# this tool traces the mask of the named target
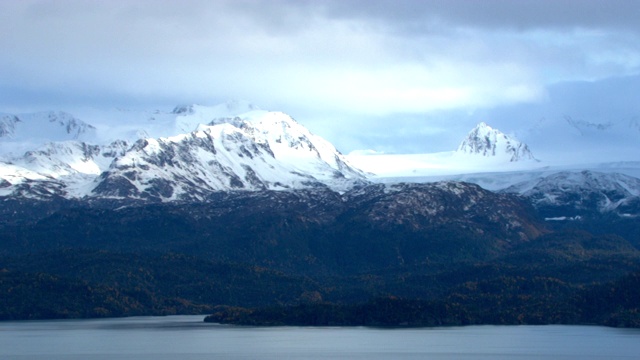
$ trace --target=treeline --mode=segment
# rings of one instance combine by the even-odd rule
[[[305,276],[295,276],[253,265],[216,262],[183,254],[169,253],[128,253],[75,249],[69,249],[0,259],[0,319],[23,319],[80,318],[149,315],[188,314],[206,314],[217,304],[234,304],[249,306],[295,302],[304,291],[316,290],[317,283]]]
[[[81,318],[108,317],[131,315],[148,315],[154,313],[178,313],[186,309],[177,307],[170,309],[157,303],[150,293],[143,291],[134,291],[130,289],[123,291],[117,288],[101,285],[90,285],[86,282],[66,279],[54,275],[43,273],[24,273],[5,270],[0,271],[0,320],[40,319]]]
[[[571,231],[566,233],[553,233],[516,247],[500,256],[486,261],[401,267],[345,276],[290,273],[250,264],[220,262],[186,254],[149,252],[128,253],[75,248],[0,258],[0,319],[74,318],[180,314],[214,314],[208,321],[261,325],[332,325],[421,326],[480,324],[564,324],[589,323],[616,326],[639,326],[637,305],[640,301],[640,252],[618,236],[595,236],[588,233]]]
[[[474,288],[473,295],[454,293],[441,300],[426,300],[402,299],[393,297],[379,298],[360,304],[305,303],[292,306],[273,306],[258,308],[247,308],[227,306],[217,306],[213,313],[205,318],[205,322],[258,326],[280,326],[285,325],[308,326],[353,326],[408,327],[458,326],[484,324],[506,325],[541,324],[594,324],[619,327],[640,327],[640,272],[636,272],[615,283],[590,287],[581,291],[569,291],[568,286],[553,279],[501,278],[499,284],[492,284],[499,287],[498,291]],[[539,289],[532,294],[531,287]]]

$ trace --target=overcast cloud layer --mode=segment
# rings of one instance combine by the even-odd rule
[[[84,107],[150,107],[168,109],[180,103],[215,104],[230,99],[248,99],[262,108],[287,112],[314,131],[334,142],[344,152],[364,147],[396,152],[444,151],[477,121],[495,122],[506,132],[522,133],[533,121],[553,117],[566,122],[566,114],[589,114],[590,101],[565,110],[565,96],[555,90],[561,84],[569,84],[571,95],[593,91],[612,78],[629,78],[631,89],[637,89],[640,59],[640,2],[629,0],[502,1],[354,0],[175,1],[153,0],[68,1],[5,0],[0,3],[0,112],[19,112],[49,109],[71,110]],[[632,99],[611,110],[612,117],[636,117],[636,101]],[[530,112],[520,118],[517,108],[522,105]]]

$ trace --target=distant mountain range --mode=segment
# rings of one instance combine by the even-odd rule
[[[45,112],[17,115],[7,114],[0,116],[0,196],[51,197],[79,198],[88,197],[145,199],[155,201],[188,200],[204,199],[211,191],[281,189],[296,189],[324,186],[343,191],[368,181],[365,173],[327,141],[311,133],[287,114],[261,110],[251,103],[236,101],[209,107],[198,105],[176,106],[171,112],[114,110],[109,119],[99,119],[99,124],[93,125],[64,112]],[[528,146],[482,122],[469,133],[455,153],[454,162],[475,162],[477,157],[488,159],[494,164],[535,160]]]
[[[64,112],[46,112],[0,116],[0,196],[36,198],[93,198],[132,199],[150,201],[195,201],[205,199],[211,192],[245,190],[277,190],[328,187],[337,191],[343,191],[372,182],[458,180],[474,182],[493,190],[504,189],[522,182],[531,181],[564,170],[559,167],[555,172],[536,159],[527,145],[482,122],[463,137],[457,150],[444,153],[430,154],[345,156],[326,140],[313,134],[287,114],[261,110],[250,102],[233,101],[215,106],[187,105],[176,106],[171,112],[115,110],[107,115],[95,115],[95,125]],[[576,168],[568,171],[594,170],[605,178],[617,169],[602,171],[596,169]],[[561,181],[559,175],[547,181]]]
[[[45,134],[51,134],[53,141],[19,155],[5,155],[4,161],[0,163],[1,195],[18,195],[30,197],[44,197],[57,196],[69,198],[100,197],[146,199],[160,201],[201,199],[212,191],[231,190],[295,189],[321,186],[329,186],[336,189],[346,189],[366,181],[363,173],[351,165],[346,158],[327,141],[314,135],[285,113],[253,110],[229,117],[229,112],[255,109],[251,105],[238,109],[237,103],[211,108],[197,106],[178,107],[168,114],[155,113],[151,118],[144,119],[150,126],[122,132],[123,138],[107,143],[99,143],[96,128],[65,113],[44,113],[21,116],[6,116],[2,119],[6,129],[2,140],[7,144],[23,141],[20,145],[37,144]],[[149,133],[167,135],[159,138],[147,137]],[[144,124],[129,123],[128,130]],[[89,137],[97,142],[82,141]]]

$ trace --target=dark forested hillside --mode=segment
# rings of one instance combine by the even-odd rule
[[[145,204],[125,201],[88,203],[53,200],[49,203],[4,201],[0,231],[0,319],[21,319],[169,314],[213,314],[212,321],[259,324],[305,324],[422,325],[496,323],[599,323],[637,327],[637,293],[628,289],[636,280],[640,262],[637,239],[631,230],[615,235],[575,225],[570,228],[550,227],[527,200],[514,195],[492,193],[470,183],[445,182],[429,184],[369,185],[340,194],[325,188],[294,191],[216,192],[206,202]],[[603,300],[608,306],[597,306]]]

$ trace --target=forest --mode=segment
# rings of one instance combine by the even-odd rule
[[[0,225],[0,320],[111,317],[142,315],[202,314],[208,321],[257,325],[324,325],[425,326],[479,324],[596,324],[633,327],[640,326],[640,256],[635,219],[627,219],[624,227],[594,230],[592,222],[553,227],[543,221],[532,207],[518,199],[469,186],[469,191],[480,192],[486,204],[462,213],[459,199],[438,193],[442,211],[436,218],[422,215],[408,199],[418,199],[433,188],[418,185],[393,193],[375,192],[337,206],[331,194],[279,192],[257,196],[248,194],[222,194],[206,204],[154,204],[112,208],[72,205],[48,208],[32,221],[8,221]],[[507,222],[519,225],[503,226]]]

